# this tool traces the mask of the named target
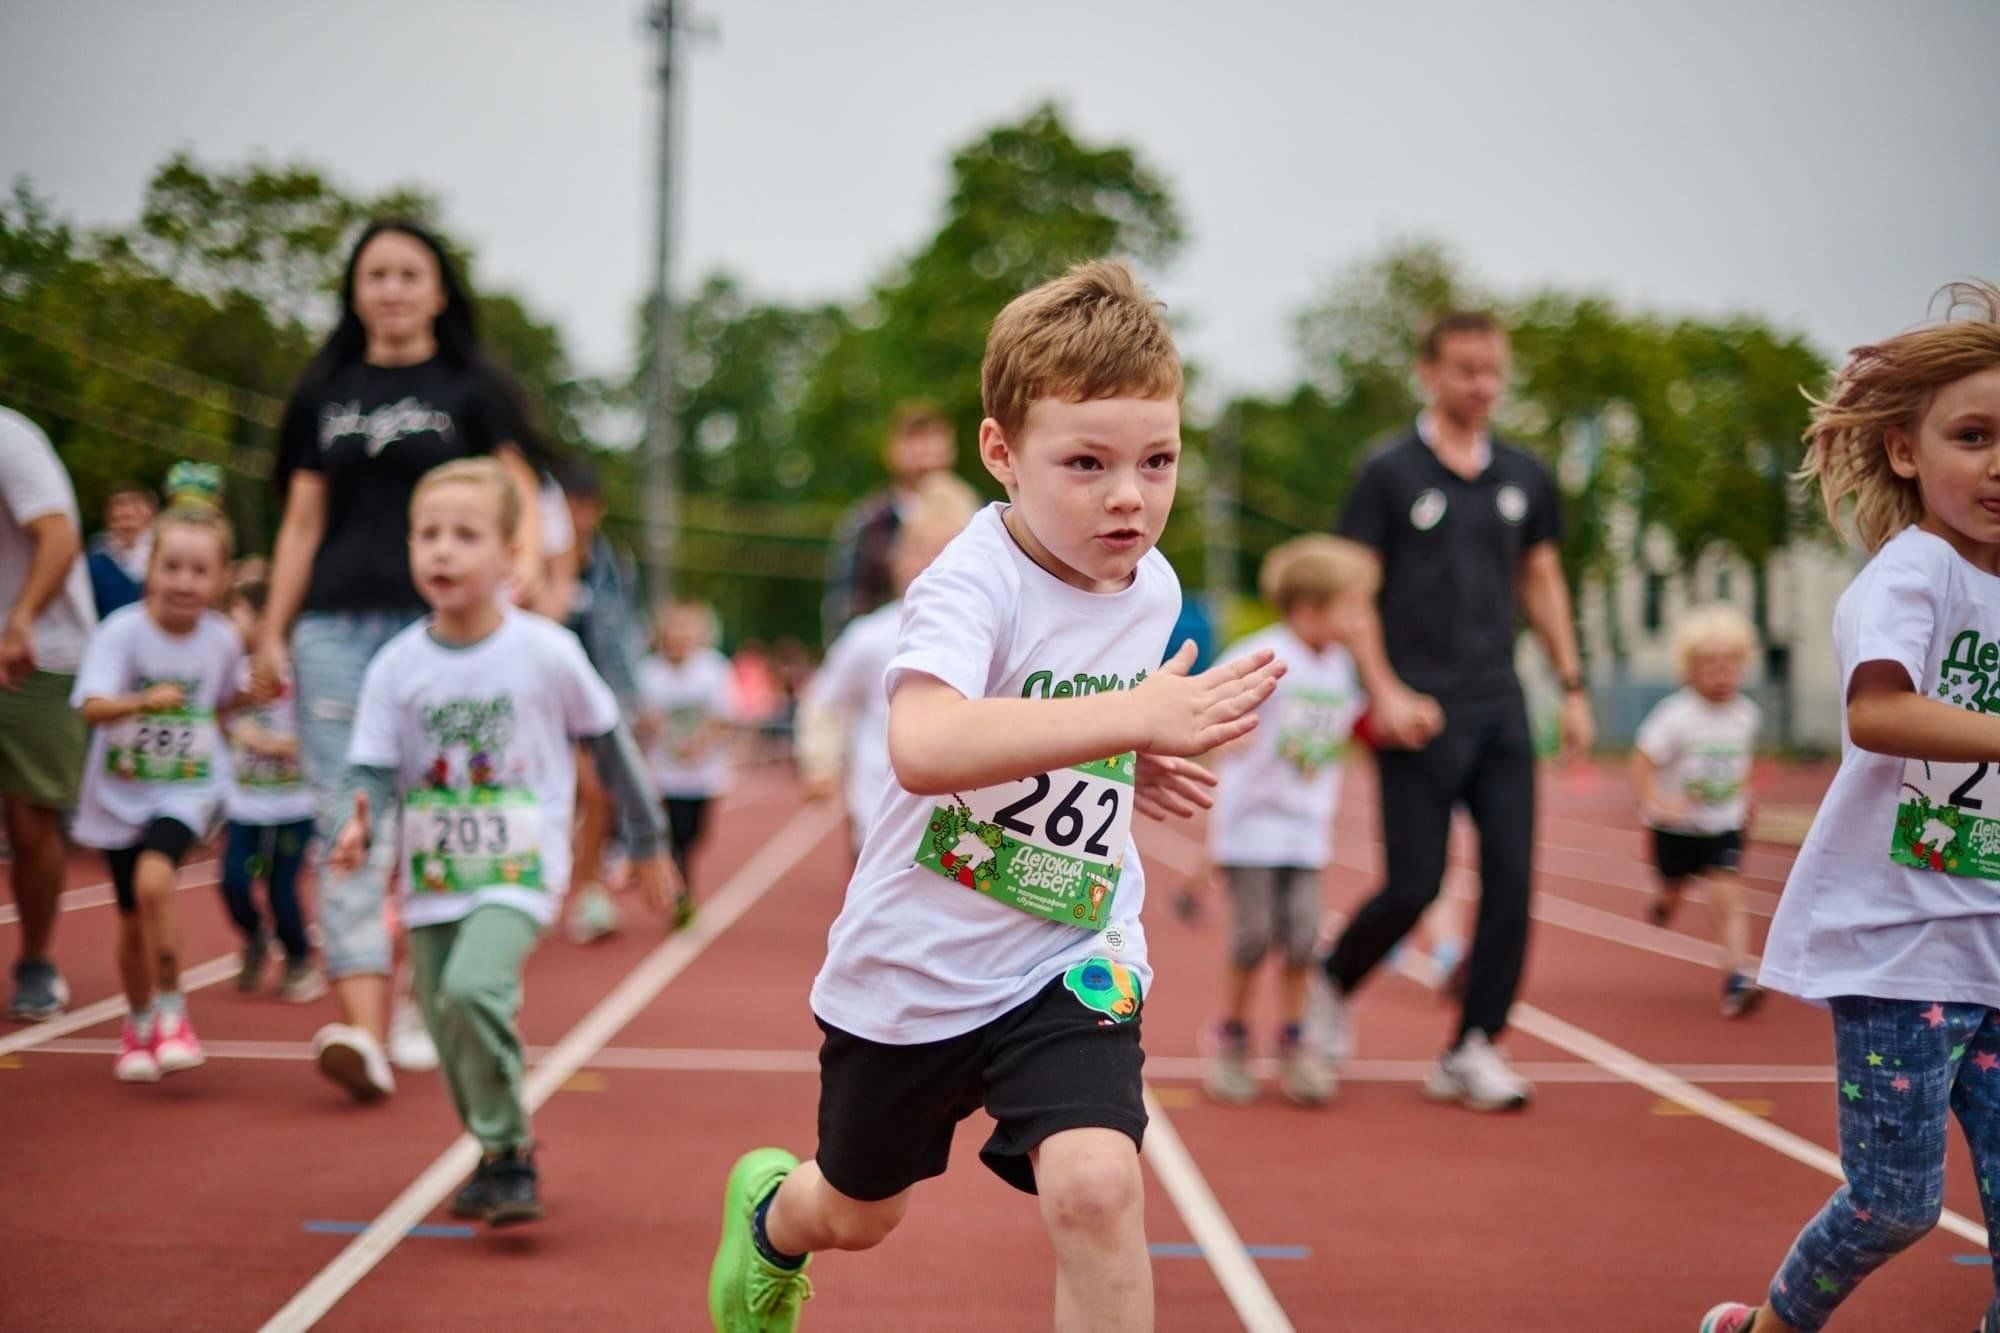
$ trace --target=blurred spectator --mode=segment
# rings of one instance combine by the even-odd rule
[[[1193,640],[1198,656],[1190,670],[1193,675],[1207,670],[1214,660],[1215,636],[1213,624],[1199,597],[1184,592],[1180,616],[1171,632],[1167,656],[1171,657],[1185,641]]]
[[[894,595],[888,560],[901,513],[915,486],[925,475],[952,469],[956,452],[951,422],[931,403],[911,402],[896,409],[882,456],[890,478],[887,486],[854,503],[835,526],[822,611],[824,642],[831,642],[849,621],[878,607]]]
[[[104,530],[91,540],[88,550],[88,577],[97,615],[101,617],[140,599],[152,548],[151,524],[158,507],[155,493],[141,481],[129,480],[117,483],[107,497],[104,510]]]
[[[783,708],[783,693],[770,660],[761,641],[747,638],[738,647],[730,662],[734,719],[746,726],[761,727],[778,716]]]
[[[84,648],[96,622],[87,572],[80,554],[80,518],[72,484],[45,435],[26,417],[0,406],[0,606],[5,608],[4,628],[0,628],[0,803],[10,850],[12,890],[22,929],[9,1016],[25,1022],[57,1017],[68,1003],[67,988],[48,954],[65,866],[60,813],[74,803],[87,743],[87,729],[68,701]]]

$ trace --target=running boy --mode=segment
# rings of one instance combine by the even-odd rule
[[[128,1005],[113,1073],[121,1081],[146,1082],[202,1064],[204,1057],[179,986],[181,932],[175,902],[175,873],[194,844],[209,831],[228,781],[228,759],[216,716],[235,702],[233,689],[244,650],[235,628],[212,607],[223,591],[233,538],[227,520],[211,508],[171,507],[156,521],[142,600],[107,616],[84,653],[71,700],[94,731],[72,833],[78,843],[103,850],[119,907],[117,961]]]
[[[1690,878],[1704,884],[1724,954],[1723,1014],[1734,1019],[1752,1013],[1764,996],[1747,971],[1750,952],[1749,928],[1739,867],[1750,810],[1748,783],[1761,711],[1738,690],[1757,636],[1747,617],[1725,604],[1697,608],[1684,619],[1676,635],[1676,650],[1685,687],[1654,706],[1637,732],[1630,768],[1644,819],[1652,831],[1653,856],[1662,881],[1650,911],[1654,925],[1669,923]]]
[[[1150,975],[1140,914],[1144,876],[1129,832],[1134,805],[1207,803],[1202,770],[1184,759],[1246,734],[1283,668],[1265,651],[1192,678],[1192,644],[1160,666],[1181,602],[1177,576],[1155,549],[1173,503],[1179,447],[1181,365],[1164,317],[1123,264],[1092,261],[1012,301],[991,326],[982,372],[981,460],[1010,498],[983,510],[906,591],[898,647],[885,675],[894,784],[885,784],[811,999],[823,1032],[818,1152],[806,1165],[776,1147],[749,1152],[731,1172],[709,1297],[712,1321],[728,1333],[794,1329],[813,1250],[872,1248],[902,1220],[914,1185],[945,1170],[955,1123],[982,1106],[999,1122],[981,1157],[1009,1185],[1036,1194],[1057,1261],[1056,1326],[1110,1332],[1151,1327],[1152,1299],[1137,1150],[1144,1129],[1138,1021]]]
[[[1843,1184],[1794,1240],[1760,1307],[1725,1302],[1703,1317],[1701,1333],[1804,1333],[1824,1327],[1867,1274],[1925,1236],[1939,1219],[1945,1187],[1947,1122],[1955,1111],[1981,1181],[2000,1180],[2000,843],[2000,692],[1993,685],[2000,668],[2000,289],[1983,283],[1948,287],[1953,306],[1974,312],[1855,350],[1826,401],[1814,403],[1807,462],[1837,529],[1855,532],[1872,557],[1836,605],[1833,636],[1846,697],[1842,761],[1796,860],[1769,934],[1760,980],[1773,988],[1830,1004],[1833,1021]],[[2000,1200],[1983,1193],[1990,1250],[2000,1254]],[[2000,1330],[2000,1291],[1979,1327]]]
[[[953,473],[939,471],[918,482],[900,516],[888,559],[896,600],[849,622],[828,648],[825,661],[808,686],[801,702],[799,728],[800,765],[810,794],[821,798],[842,791],[849,821],[851,844],[857,852],[891,775],[888,751],[888,701],[883,688],[883,676],[896,650],[904,590],[968,524],[979,507],[973,489]]]
[[[314,966],[297,891],[298,876],[314,832],[315,800],[301,770],[294,687],[288,671],[281,680],[279,696],[236,716],[226,727],[231,753],[232,779],[224,798],[225,842],[220,886],[225,905],[245,944],[237,990],[249,994],[259,990],[271,940],[253,896],[258,876],[265,879],[271,924],[285,959],[277,996],[292,1003],[308,1003],[325,993],[326,984]],[[267,588],[262,582],[239,585],[229,595],[229,613],[247,654],[257,641]],[[247,656],[236,672],[237,691],[248,694],[252,668]]]
[[[329,868],[348,875],[361,868],[373,841],[398,859],[414,984],[461,1122],[484,1150],[483,1160],[452,1202],[451,1213],[501,1226],[542,1216],[529,1119],[522,1095],[523,1050],[516,1023],[523,966],[540,933],[555,922],[568,881],[575,778],[572,742],[587,737],[632,849],[635,876],[656,911],[664,906],[667,880],[659,819],[640,761],[610,690],[588,664],[576,636],[538,615],[504,609],[499,595],[516,558],[520,495],[498,463],[478,458],[448,463],[424,475],[411,497],[410,545],[413,580],[433,614],[391,639],[370,663],[361,689],[349,759],[355,805],[328,858]]]
[[[1376,566],[1355,543],[1314,534],[1285,542],[1268,553],[1260,572],[1260,592],[1282,617],[1280,623],[1244,639],[1223,656],[1224,662],[1267,650],[1287,669],[1284,680],[1259,711],[1259,728],[1216,756],[1215,810],[1209,822],[1209,856],[1227,879],[1235,912],[1219,1049],[1204,1083],[1211,1096],[1228,1104],[1254,1101],[1259,1088],[1250,1066],[1247,1019],[1250,987],[1267,954],[1275,947],[1282,959],[1278,1083],[1285,1097],[1301,1105],[1323,1104],[1336,1090],[1330,1062],[1301,1039],[1320,923],[1319,880],[1331,855],[1332,826],[1339,795],[1342,757],[1363,703],[1353,661],[1339,641],[1346,621],[1376,593]]]
[[[733,710],[728,660],[712,646],[714,614],[704,603],[678,602],[663,608],[658,621],[658,655],[645,658],[637,671],[640,706],[647,725],[652,773],[666,816],[671,854],[681,879],[674,905],[674,926],[686,927],[695,912],[689,863],[705,832],[709,802],[727,792],[733,775],[727,746]]]

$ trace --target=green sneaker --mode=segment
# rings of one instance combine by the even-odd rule
[[[790,1333],[798,1327],[800,1307],[812,1294],[811,1281],[804,1276],[805,1263],[793,1271],[773,1265],[758,1253],[751,1233],[756,1208],[798,1164],[797,1158],[782,1149],[764,1148],[745,1154],[733,1167],[726,1186],[721,1234],[710,1277],[709,1310],[716,1333]]]
[[[672,923],[675,931],[684,930],[692,923],[696,915],[696,905],[691,893],[684,891],[677,895],[673,907]]]

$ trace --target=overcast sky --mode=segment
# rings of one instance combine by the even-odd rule
[[[1829,353],[1919,320],[1934,287],[1957,275],[2000,279],[2000,4],[1989,0],[1710,0],[1367,3],[1018,0],[1002,5],[909,0],[706,0],[719,34],[685,50],[678,278],[727,267],[762,294],[796,300],[848,297],[930,233],[942,208],[949,149],[1044,98],[1058,99],[1087,138],[1129,142],[1170,181],[1192,233],[1180,262],[1152,278],[1185,326],[1185,350],[1229,388],[1282,386],[1296,374],[1290,317],[1342,265],[1401,234],[1437,235],[1502,291],[1547,281],[1599,289],[1673,312],[1751,311],[1805,332]],[[308,157],[360,189],[417,181],[444,197],[453,229],[476,243],[485,277],[516,288],[561,325],[585,369],[607,371],[626,362],[634,304],[650,281],[655,104],[642,0],[0,0],[0,178],[25,173],[66,212],[90,223],[130,219],[150,169],[179,146],[213,163]]]

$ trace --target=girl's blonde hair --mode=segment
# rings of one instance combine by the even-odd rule
[[[1681,619],[1674,636],[1674,651],[1679,672],[1684,681],[1689,675],[1693,656],[1698,652],[1714,650],[1734,650],[1747,662],[1756,649],[1758,640],[1755,628],[1743,613],[1727,603],[1709,603],[1689,610]]]
[[[418,502],[431,490],[443,485],[455,483],[484,486],[494,491],[497,500],[500,533],[504,542],[512,542],[517,536],[522,518],[522,499],[518,488],[501,463],[490,457],[476,457],[457,460],[440,465],[423,474],[411,494],[410,511],[413,515]]]
[[[1951,283],[1938,292],[1945,305],[1944,319],[1879,343],[1857,347],[1836,377],[1827,399],[1808,397],[1812,407],[1805,461],[1798,476],[1817,481],[1830,522],[1845,535],[1840,510],[1847,497],[1854,497],[1853,531],[1871,554],[1903,528],[1921,519],[1924,512],[1916,480],[1899,477],[1891,468],[1883,440],[1890,428],[1914,432],[1938,388],[2000,364],[2000,288],[1982,280]]]
[[[171,528],[187,528],[210,533],[217,541],[222,565],[226,568],[234,557],[235,549],[233,527],[227,517],[217,508],[208,505],[177,503],[161,512],[151,525],[155,536],[152,559],[157,561],[162,545],[157,538]]]

